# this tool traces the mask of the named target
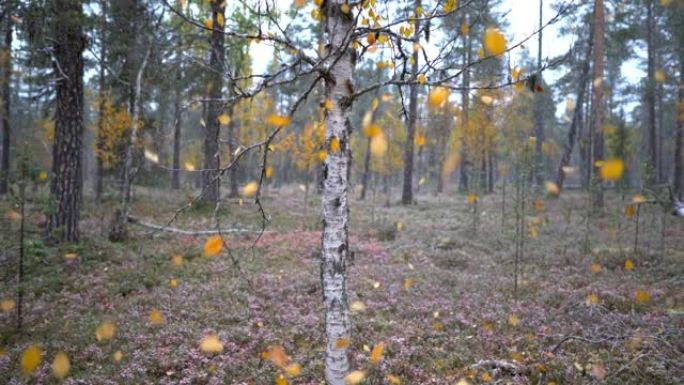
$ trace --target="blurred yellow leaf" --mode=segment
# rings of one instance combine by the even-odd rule
[[[338,349],[346,349],[350,344],[350,340],[347,338],[338,338],[335,342],[335,348]]]
[[[638,194],[632,197],[632,202],[635,204],[642,204],[647,202],[647,198],[643,195],[642,194]]]
[[[430,93],[428,99],[430,106],[435,107],[440,107],[444,103],[445,103],[449,96],[449,90],[444,87],[435,87]]]
[[[425,75],[425,74],[422,73],[417,76],[417,80],[419,84],[424,85],[426,83],[427,79]]]
[[[632,260],[631,259],[627,259],[624,264],[624,269],[628,271],[632,271],[634,268],[634,264]]]
[[[268,350],[266,353],[266,358],[272,362],[278,367],[283,368],[288,364],[289,358],[282,347],[277,345],[275,346],[269,346]]]
[[[326,99],[324,103],[324,108],[328,110],[332,110],[334,106],[334,104],[332,100],[330,99]]]
[[[150,313],[148,317],[148,319],[151,325],[156,326],[157,326],[161,325],[165,323],[165,318],[161,311],[157,309],[153,309]]]
[[[271,166],[267,166],[265,170],[265,177],[269,179],[271,179],[273,175],[273,168]]]
[[[204,27],[208,29],[213,29],[213,20],[209,18],[204,20]]]
[[[201,340],[200,347],[200,352],[207,354],[217,354],[222,352],[224,347],[222,343],[219,339],[217,335],[211,334],[206,336]]]
[[[625,207],[625,214],[628,218],[632,218],[634,216],[635,212],[635,210],[634,205],[630,204]]]
[[[490,382],[492,380],[492,376],[487,372],[484,372],[481,376],[482,381],[486,382]]]
[[[26,348],[22,354],[20,361],[21,368],[23,375],[28,375],[34,372],[37,367],[41,364],[43,352],[39,345],[33,344]]]
[[[169,284],[170,287],[174,289],[176,288],[178,284],[176,279],[170,279]]]
[[[295,0],[294,3],[295,7],[300,8],[304,7],[306,4],[308,0]]]
[[[204,255],[209,257],[213,257],[218,255],[221,251],[223,247],[223,238],[219,235],[213,235],[208,238],[205,243],[204,248]]]
[[[503,54],[506,50],[507,46],[507,42],[505,37],[501,31],[496,28],[491,27],[486,29],[485,34],[484,43],[484,47],[491,55],[497,56]]]
[[[508,321],[511,326],[516,327],[519,325],[520,321],[519,317],[515,314],[511,314],[508,318]]]
[[[16,304],[14,300],[9,298],[5,298],[7,299],[3,299],[0,303],[0,309],[4,312],[9,312],[13,310],[15,308]]]
[[[117,350],[117,351],[113,353],[112,357],[115,362],[119,362],[121,361],[123,357],[123,353],[119,350]]]
[[[590,306],[595,305],[599,303],[599,298],[597,294],[593,293],[591,293],[587,298],[585,302],[587,306]]]
[[[350,304],[350,310],[353,312],[362,312],[366,310],[366,306],[363,302],[359,301],[355,301]]]
[[[369,360],[371,364],[376,365],[379,363],[382,358],[384,351],[384,342],[380,342],[374,346],[371,352]]]
[[[116,334],[117,328],[116,324],[110,321],[104,321],[97,327],[95,333],[97,341],[101,342],[106,341],[113,339]]]
[[[647,291],[643,290],[637,290],[635,294],[635,301],[638,303],[646,303],[650,302],[651,298],[650,294]]]
[[[411,289],[414,284],[414,280],[411,278],[406,278],[404,281],[403,285],[406,290],[407,290]]]
[[[387,152],[388,148],[388,144],[385,135],[382,133],[371,138],[371,154],[376,157],[383,157]]]
[[[301,367],[298,363],[293,363],[288,365],[285,368],[285,372],[291,377],[296,377],[300,375],[301,373]]]
[[[217,18],[217,24],[222,27],[224,26],[224,22],[225,22],[223,14],[219,12],[217,15],[216,20]]]
[[[660,83],[664,83],[666,81],[667,77],[665,71],[664,71],[661,69],[657,69],[655,72],[655,78],[656,82]]]
[[[276,376],[275,385],[287,385],[289,384],[287,379],[281,374],[279,374]]]
[[[360,383],[364,380],[366,375],[364,371],[356,370],[351,372],[345,377],[346,384],[349,385],[356,385]]]
[[[243,196],[248,197],[252,197],[256,195],[258,188],[258,184],[256,181],[252,181],[248,183],[243,187],[242,192]]]
[[[69,261],[71,261],[77,258],[78,256],[78,254],[77,253],[69,252],[64,254],[64,258]]]
[[[267,119],[267,123],[272,126],[279,127],[285,127],[289,125],[291,121],[291,120],[289,116],[284,116],[278,115],[272,114],[274,115],[270,115]]]
[[[426,136],[421,134],[418,134],[415,139],[415,143],[417,147],[421,147],[425,146],[426,142]]]
[[[401,385],[401,381],[399,377],[391,374],[390,373],[387,377],[388,382],[392,385]]]
[[[478,198],[477,194],[471,193],[470,192],[467,199],[469,204],[472,204],[470,205],[477,203],[478,199]]]
[[[218,120],[221,125],[227,125],[231,122],[231,118],[227,113],[226,115],[225,113],[218,116]]]
[[[67,356],[64,352],[58,352],[55,356],[52,363],[52,369],[53,373],[57,378],[62,379],[66,378],[70,370],[70,362]]]
[[[340,150],[340,139],[335,136],[333,136],[330,141],[330,151],[333,152],[339,152]]]
[[[600,172],[601,178],[605,181],[617,181],[621,179],[624,171],[624,164],[621,159],[614,158],[603,161],[600,167]]]
[[[601,272],[602,268],[602,266],[601,265],[597,263],[593,263],[590,268],[590,271],[593,273],[597,273]]]
[[[178,267],[182,266],[183,262],[183,257],[180,255],[174,255],[173,257],[172,255],[171,261],[174,266]]]

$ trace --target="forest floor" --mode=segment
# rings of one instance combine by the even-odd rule
[[[537,240],[525,229],[524,255],[519,261],[519,285],[514,291],[515,253],[515,218],[513,202],[508,198],[502,219],[502,194],[486,195],[479,203],[475,230],[473,209],[464,195],[451,193],[436,197],[423,192],[414,206],[386,205],[384,195],[364,202],[351,199],[351,243],[354,259],[348,270],[349,302],[363,302],[366,310],[353,313],[353,334],[350,347],[354,369],[367,370],[366,384],[385,384],[390,373],[406,384],[454,384],[465,376],[471,383],[524,384],[684,384],[684,220],[667,215],[662,222],[662,208],[645,205],[640,213],[639,249],[634,253],[634,218],[625,217],[623,201],[610,192],[605,215],[585,221],[587,197],[581,192],[565,192],[558,198],[543,198],[543,210],[527,209],[526,222],[539,221]],[[278,344],[303,370],[290,384],[320,384],[323,379],[324,331],[319,262],[320,239],[319,196],[311,195],[305,207],[303,193],[294,187],[267,191],[263,206],[272,221],[254,248],[255,233],[227,234],[228,251],[212,259],[201,254],[206,237],[160,233],[131,224],[132,239],[118,245],[106,241],[106,228],[115,199],[96,207],[88,197],[82,224],[82,243],[49,248],[40,239],[38,201],[29,204],[23,330],[16,333],[14,312],[0,313],[0,384],[56,384],[49,367],[55,352],[65,351],[71,360],[71,372],[64,384],[272,384],[280,370],[260,354]],[[163,225],[185,201],[178,192],[138,188],[133,215]],[[17,222],[1,218],[0,298],[15,297]],[[259,229],[261,217],[253,204],[230,201],[218,212],[224,228]],[[194,207],[180,214],[173,225],[185,229],[211,229],[213,208]],[[18,362],[22,352],[30,343],[39,343],[46,353],[41,367],[30,377],[22,377]],[[217,333],[224,346],[222,354],[208,356],[199,352],[199,342],[208,333]],[[118,328],[113,340],[97,342],[95,330],[105,320],[114,321]],[[385,344],[385,355],[377,367],[369,364],[369,348],[380,342]],[[151,325],[148,315],[156,308],[164,315],[163,325]],[[171,263],[174,254],[184,257],[180,267]],[[10,210],[9,202],[0,202],[1,213]],[[633,260],[633,270],[624,268],[627,259]],[[112,357],[117,350],[123,354],[119,362]]]

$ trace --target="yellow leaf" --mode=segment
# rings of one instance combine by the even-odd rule
[[[349,14],[351,10],[350,5],[346,3],[343,3],[340,7],[341,12],[345,14]]]
[[[20,362],[22,372],[24,375],[28,375],[34,372],[37,367],[41,364],[43,352],[39,345],[33,344],[28,347],[22,354]]]
[[[424,12],[423,8],[421,7],[417,7],[415,12],[417,17],[422,17],[422,16]]]
[[[651,298],[650,294],[647,291],[643,290],[637,290],[635,294],[635,301],[638,303],[646,303],[650,302]]]
[[[628,218],[632,218],[634,216],[635,212],[635,210],[634,205],[630,204],[625,207],[625,214]]]
[[[48,178],[48,173],[45,171],[40,171],[38,176],[38,180],[42,182],[46,181]]]
[[[466,378],[462,378],[455,384],[458,385],[470,385],[470,383]]]
[[[217,13],[217,18],[216,16],[217,24],[222,27],[224,26],[224,15],[221,13]]]
[[[172,255],[171,261],[174,266],[178,267],[182,266],[183,262],[183,257],[180,255],[174,255],[173,257]]]
[[[78,256],[78,254],[77,253],[69,252],[64,254],[64,258],[69,261],[71,261],[77,258]]]
[[[273,175],[273,168],[271,166],[267,166],[265,170],[265,177],[269,179],[271,179]]]
[[[443,331],[444,327],[443,323],[439,321],[435,321],[434,323],[433,321],[433,329],[438,332],[439,332]]]
[[[426,136],[421,134],[418,134],[415,139],[415,143],[417,147],[421,147],[425,146],[426,142]]]
[[[383,157],[386,153],[388,149],[388,144],[386,139],[384,133],[381,133],[371,138],[371,154],[376,157]]]
[[[338,338],[335,342],[335,348],[338,349],[346,349],[350,344],[350,340],[347,338]]]
[[[221,125],[228,125],[231,121],[231,117],[227,114],[224,113],[224,114],[219,115],[217,119]]]
[[[70,364],[69,360],[67,356],[64,352],[60,352],[56,354],[52,363],[52,369],[53,373],[57,378],[62,379],[66,378],[70,370]]]
[[[382,358],[384,351],[384,342],[380,342],[374,346],[371,352],[369,360],[371,364],[376,365],[379,363]]]
[[[511,314],[508,318],[508,321],[511,326],[516,327],[519,325],[520,321],[519,317],[515,314]]]
[[[248,197],[252,197],[256,195],[258,188],[258,183],[255,181],[251,181],[244,186],[242,190],[243,196]]]
[[[631,259],[627,259],[624,264],[624,269],[628,271],[632,271],[634,268],[634,264],[632,260]]]
[[[281,374],[279,374],[276,376],[275,385],[287,385],[289,384],[287,379]]]
[[[0,359],[4,358],[6,355],[6,350],[5,348],[0,346]]]
[[[591,265],[590,270],[593,273],[597,273],[601,272],[602,268],[601,264],[595,263]]]
[[[425,75],[425,74],[420,73],[417,77],[417,79],[418,83],[422,85],[426,83],[427,79]]]
[[[351,372],[345,377],[346,384],[349,385],[356,385],[360,383],[364,380],[366,375],[364,371],[356,370]]]
[[[195,171],[195,167],[193,163],[189,162],[185,162],[184,165],[185,170],[190,171]]]
[[[17,221],[21,219],[22,215],[17,212],[13,210],[9,210],[5,215],[5,217],[9,220],[13,221]]]
[[[560,189],[558,185],[557,184],[553,182],[548,181],[546,182],[545,183],[545,187],[547,192],[552,195],[559,195],[560,193]]]
[[[7,299],[3,299],[0,303],[0,309],[4,312],[9,312],[13,310],[15,308],[16,304],[14,300],[13,299],[5,298]]]
[[[487,28],[485,32],[484,45],[485,49],[492,55],[497,56],[503,54],[506,50],[507,46],[507,42],[505,37],[499,29],[491,27],[493,28]]]
[[[219,339],[217,335],[211,334],[206,336],[201,340],[200,345],[200,351],[205,354],[217,354],[222,352],[224,347],[222,343]]]
[[[117,328],[116,324],[110,321],[104,321],[97,327],[95,333],[97,341],[101,342],[106,341],[113,339],[116,334]]]
[[[288,364],[289,358],[281,346],[270,346],[266,354],[266,358],[272,362],[278,367],[283,368]]]
[[[486,382],[490,382],[492,380],[492,376],[487,372],[484,372],[481,376],[482,381]]]
[[[148,319],[151,325],[156,326],[157,326],[161,325],[165,323],[165,318],[161,311],[157,309],[153,309],[150,313]]]
[[[535,210],[538,214],[539,213],[543,212],[544,208],[544,205],[542,200],[540,199],[536,199],[534,203]]]
[[[267,123],[272,126],[279,127],[285,127],[289,125],[291,121],[290,117],[288,116],[277,115],[273,114],[274,115],[270,115],[267,119]]]
[[[334,108],[334,104],[332,100],[330,99],[326,99],[324,103],[324,107],[325,109],[330,111],[331,110]]]
[[[605,160],[600,166],[600,172],[601,178],[605,181],[617,181],[621,179],[624,171],[624,164],[621,159],[613,158],[614,159]]]
[[[374,112],[379,106],[379,101],[377,97],[375,98],[374,98],[372,102],[371,108]]]
[[[374,124],[371,124],[364,128],[364,132],[368,137],[373,138],[383,134],[382,130],[379,126]]]
[[[463,35],[468,35],[470,30],[469,24],[468,23],[464,21],[461,25],[460,30]]]
[[[369,33],[367,36],[367,42],[369,45],[373,45],[375,43],[376,39],[376,38],[374,33]]]
[[[213,20],[208,18],[204,20],[204,27],[208,29],[213,29]]]
[[[174,289],[176,288],[178,284],[176,279],[170,279],[169,284],[170,287]]]
[[[293,363],[288,365],[285,368],[285,372],[291,377],[296,377],[300,375],[301,373],[301,367],[298,363]]]
[[[404,281],[403,285],[406,290],[407,290],[411,289],[414,284],[414,280],[411,278],[406,278]]]
[[[307,0],[295,0],[294,3],[295,7],[300,8],[304,7],[306,4]]]
[[[213,257],[218,255],[221,251],[223,247],[223,238],[219,235],[213,235],[208,238],[205,243],[204,248],[204,255],[208,257]]]
[[[430,106],[435,107],[440,107],[444,103],[445,103],[449,96],[449,92],[447,88],[441,87],[436,87],[430,92],[429,97],[429,102]]]
[[[392,385],[401,385],[401,381],[399,377],[391,374],[390,373],[387,377],[388,382]]]
[[[478,202],[478,198],[477,194],[471,193],[468,196],[467,200],[470,205],[475,204]]]
[[[636,204],[642,204],[647,202],[647,198],[644,195],[638,194],[632,198],[632,202]]]
[[[534,239],[538,239],[538,230],[536,227],[532,226],[529,229],[530,237]]]
[[[655,78],[656,82],[660,83],[664,83],[666,81],[667,77],[665,72],[661,69],[657,69],[655,72]]]
[[[525,359],[523,354],[519,352],[511,352],[510,354],[510,358],[515,361],[521,363],[523,363]]]
[[[353,312],[362,312],[366,310],[366,306],[363,302],[359,301],[355,301],[350,304],[350,310]]]
[[[324,162],[327,158],[327,152],[324,150],[320,150],[318,154],[319,161]]]
[[[595,305],[599,303],[599,298],[597,294],[593,293],[591,293],[587,298],[585,302],[587,306],[590,306]]]
[[[333,152],[339,152],[340,150],[340,139],[335,136],[333,136],[330,141],[330,151]]]
[[[119,362],[121,361],[123,357],[123,353],[119,350],[117,350],[117,351],[113,353],[112,357],[115,362]]]

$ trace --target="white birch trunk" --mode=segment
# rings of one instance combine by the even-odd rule
[[[323,222],[321,276],[325,309],[325,330],[327,340],[325,362],[325,377],[328,385],[344,385],[351,366],[348,349],[335,348],[336,341],[341,338],[350,339],[351,325],[346,287],[346,268],[349,257],[348,228],[349,210],[348,206],[349,172],[351,159],[349,114],[351,110],[351,101],[349,97],[352,90],[354,66],[353,53],[348,40],[353,27],[353,16],[341,13],[340,6],[345,0],[329,0],[326,4],[328,49],[331,53],[328,65],[332,66],[325,84],[325,97],[333,102],[333,107],[326,115],[326,143],[328,154],[325,164],[325,176],[322,200],[322,218]],[[330,151],[330,144],[333,137],[339,138],[340,150],[336,152]]]

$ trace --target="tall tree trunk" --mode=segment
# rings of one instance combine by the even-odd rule
[[[674,190],[677,198],[680,199],[684,198],[684,48],[680,47],[679,60],[680,68],[679,79],[678,102],[677,108],[675,148],[674,155]]]
[[[100,43],[100,56],[99,67],[98,90],[98,112],[96,142],[96,164],[95,187],[95,200],[98,205],[101,201],[103,189],[104,167],[103,155],[105,143],[104,132],[105,107],[106,103],[105,91],[106,85],[105,72],[106,44],[106,29],[107,1],[100,1],[101,13],[102,14],[99,33]]]
[[[224,28],[223,24],[225,9],[225,2],[214,1],[212,5],[212,11],[213,29],[210,42],[211,46],[209,80],[209,98],[204,140],[204,165],[202,173],[202,186],[203,192],[202,201],[214,204],[218,203],[220,192],[220,180],[218,171],[219,165],[219,149],[218,142],[220,127],[219,116],[222,112],[222,101],[223,75],[225,67],[225,41],[223,32]]]
[[[407,128],[407,135],[404,154],[404,165],[402,199],[402,204],[406,205],[413,203],[413,192],[412,188],[413,178],[414,158],[415,136],[417,116],[417,103],[418,85],[416,81],[418,73],[419,50],[413,49],[412,59],[411,76],[412,82],[409,86],[409,106]],[[420,41],[421,26],[420,19],[416,19],[415,24],[415,33],[413,39],[415,45]],[[422,0],[416,0],[415,8],[422,7]]]
[[[180,170],[181,166],[180,161],[180,153],[182,136],[182,110],[181,106],[182,96],[182,63],[180,62],[176,64],[176,82],[174,92],[174,121],[173,142],[172,163],[171,186],[174,190],[180,189]],[[180,59],[180,49],[178,53]]]
[[[648,141],[649,147],[649,156],[647,161],[648,169],[648,183],[657,183],[658,164],[657,143],[656,110],[656,103],[655,54],[656,56],[655,36],[654,0],[647,0],[647,24],[646,28],[647,58],[647,78],[646,97]]]
[[[87,42],[81,27],[83,20],[81,0],[52,0],[50,4],[53,15],[54,61],[55,74],[58,79],[56,83],[56,95],[55,137],[53,147],[53,156],[51,190],[51,199],[54,206],[51,211],[46,228],[48,237],[55,241],[75,242],[79,240],[79,224],[82,199],[82,146],[84,104],[83,97],[83,63],[82,53]]]
[[[148,59],[150,52],[150,48],[146,52],[136,77],[134,88],[132,124],[130,138],[127,144],[122,172],[121,199],[120,207],[115,212],[113,217],[109,234],[110,241],[115,242],[124,241],[127,237],[127,229],[128,217],[130,209],[132,180],[136,173],[133,168],[134,154],[135,147],[139,141],[140,100],[142,85],[142,78]]]
[[[556,175],[556,185],[562,190],[566,176],[564,170],[565,167],[569,166],[571,158],[577,135],[578,127],[581,123],[583,119],[583,109],[586,90],[588,84],[594,31],[590,26],[590,34],[587,43],[587,49],[579,80],[579,84],[576,98],[572,121],[568,132],[567,141],[564,147],[564,151]]]
[[[351,339],[351,320],[348,307],[346,273],[350,250],[348,237],[349,213],[348,199],[349,185],[349,169],[351,165],[351,148],[350,144],[351,126],[349,120],[353,101],[349,99],[351,88],[344,85],[352,85],[355,65],[354,54],[348,39],[354,26],[352,15],[343,13],[340,7],[346,0],[330,0],[326,2],[325,11],[327,16],[326,29],[330,51],[330,71],[325,83],[325,98],[332,101],[333,107],[326,115],[326,144],[329,154],[325,161],[325,171],[324,189],[322,197],[322,216],[323,224],[321,274],[325,312],[326,351],[325,360],[325,379],[329,385],[344,385],[346,376],[350,369],[350,358],[348,349],[336,347],[336,342],[340,339]],[[329,151],[330,141],[335,137],[339,139],[340,151]]]
[[[534,177],[537,185],[540,186],[544,183],[544,169],[543,144],[545,139],[544,118],[544,110],[543,97],[541,93],[535,91],[534,116],[535,114],[534,129],[536,139],[534,169],[535,173]],[[538,78],[541,85],[543,83],[542,70],[542,50],[543,36],[542,32],[543,20],[543,0],[539,0],[539,27],[540,29],[538,35],[538,55],[537,62]]]
[[[471,40],[468,34],[464,32],[463,37],[463,44],[465,48],[463,60],[464,69],[463,74],[462,109],[463,109],[461,126],[462,124],[462,132],[460,158],[460,166],[459,191],[464,192],[469,191],[468,160],[468,151],[466,138],[469,122],[469,105],[470,97],[469,93],[470,81],[470,73],[468,66],[470,62],[471,48]],[[463,23],[468,23],[468,18],[465,14]]]
[[[12,43],[13,17],[12,13],[14,9],[13,4],[14,0],[6,1],[5,18],[4,44],[0,53],[0,131],[2,131],[2,158],[0,161],[0,194],[6,194],[8,191],[8,185],[10,166],[10,143],[11,135],[10,118],[12,59]]]
[[[592,119],[590,130],[592,134],[593,144],[593,158],[592,167],[596,167],[597,161],[602,161],[604,158],[604,140],[603,136],[604,114],[604,90],[603,79],[604,75],[605,31],[605,20],[603,0],[595,0],[594,19],[594,75],[592,101]],[[598,172],[595,172],[596,178],[594,197],[594,207],[603,207],[603,191],[602,184],[598,176]]]

